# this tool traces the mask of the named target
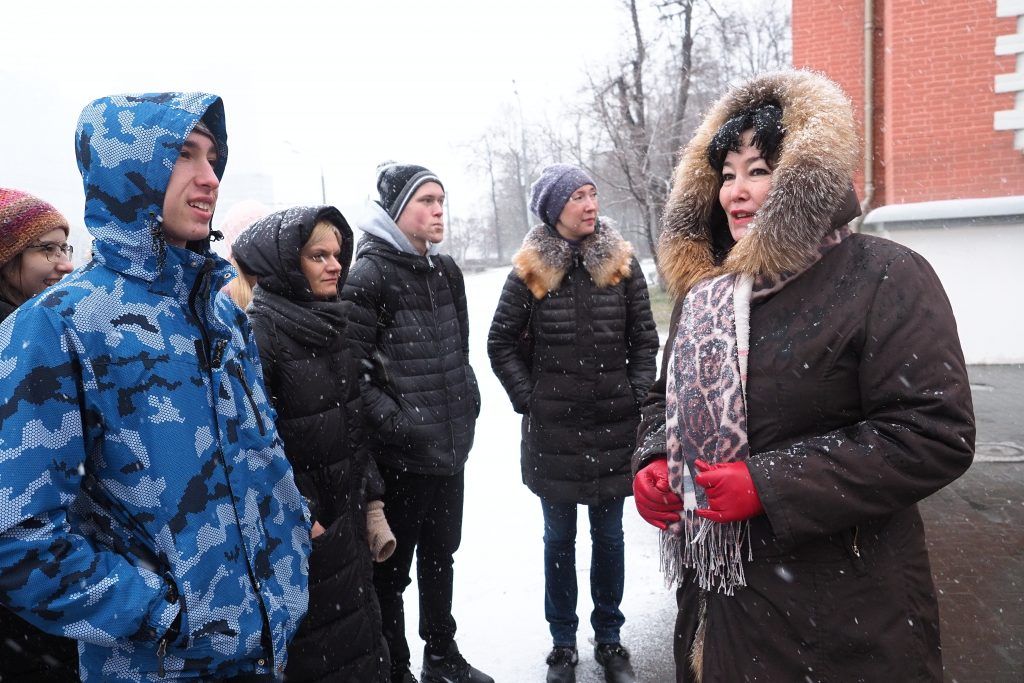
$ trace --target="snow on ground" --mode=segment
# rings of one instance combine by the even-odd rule
[[[551,641],[544,615],[542,516],[539,500],[520,480],[520,417],[514,413],[501,385],[491,371],[486,351],[487,333],[508,269],[494,269],[466,276],[470,323],[471,362],[478,377],[483,401],[474,444],[466,470],[466,491],[462,545],[455,557],[454,615],[458,624],[457,643],[469,662],[501,682],[544,681]],[[658,532],[639,517],[630,498],[625,505],[626,581],[622,609],[626,617],[621,641],[633,654],[633,664],[641,681],[668,681],[673,679],[671,637],[675,614],[674,592],[667,590],[658,569]],[[576,679],[582,683],[603,681],[602,669],[593,660],[589,583],[590,557],[589,524],[585,508],[579,508],[577,570],[580,592],[578,605],[580,662]],[[418,601],[415,580],[406,591],[407,636],[412,654],[412,670],[418,677],[423,647],[418,635]]]

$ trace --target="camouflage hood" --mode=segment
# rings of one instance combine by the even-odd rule
[[[155,282],[164,270],[167,245],[163,238],[162,211],[165,193],[182,145],[197,123],[203,118],[217,142],[218,157],[214,170],[219,180],[223,175],[227,158],[226,130],[223,101],[217,96],[203,93],[153,93],[118,95],[97,99],[84,108],[79,118],[76,134],[76,155],[85,190],[85,224],[95,240],[95,258],[116,272]],[[202,257],[215,258],[217,269],[227,276],[229,265],[209,250],[208,239],[188,246]]]

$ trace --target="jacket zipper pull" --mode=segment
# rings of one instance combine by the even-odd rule
[[[861,556],[858,543],[859,531],[859,527],[854,527],[854,534],[852,544],[852,550],[855,556],[859,559]]]
[[[212,365],[214,369],[220,368],[226,348],[227,344],[226,340],[221,339],[216,342],[214,351],[214,355]]]
[[[158,676],[161,678],[165,677],[166,673],[164,665],[164,662],[167,650],[167,638],[165,637],[160,640],[157,651],[158,661]]]

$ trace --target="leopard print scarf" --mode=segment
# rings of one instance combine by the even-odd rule
[[[670,585],[680,582],[686,569],[695,569],[698,585],[704,590],[716,590],[731,596],[736,588],[745,585],[742,551],[750,522],[715,523],[695,515],[695,509],[708,507],[704,489],[693,482],[694,462],[698,457],[712,464],[746,459],[750,455],[747,434],[746,379],[751,304],[773,295],[802,274],[851,233],[846,226],[826,236],[806,266],[800,271],[756,278],[746,274],[726,274],[697,283],[685,297],[668,364],[666,391],[666,440],[670,488],[684,501],[681,520],[662,533],[661,556],[663,574]],[[752,551],[747,542],[748,560]]]

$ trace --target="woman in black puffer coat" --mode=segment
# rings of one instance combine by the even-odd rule
[[[363,488],[368,480],[368,497],[380,499],[379,477],[366,448],[357,373],[345,340],[346,306],[337,297],[352,256],[352,232],[342,214],[332,206],[296,208],[270,215],[254,224],[234,242],[233,255],[259,280],[248,310],[259,349],[266,386],[277,413],[276,423],[300,490],[309,503],[314,522],[309,581],[309,611],[289,649],[288,681],[387,681],[390,659],[381,632],[380,610],[372,584],[372,563]]]
[[[488,349],[492,367],[506,390],[515,410],[524,415],[522,433],[522,472],[524,483],[541,498],[545,517],[546,614],[555,647],[549,657],[550,680],[571,680],[571,668],[576,662],[576,604],[575,545],[577,505],[588,505],[593,543],[592,591],[595,607],[592,619],[599,662],[611,669],[608,680],[631,680],[611,675],[628,671],[628,655],[618,640],[624,618],[619,608],[623,587],[622,509],[624,500],[631,492],[630,461],[640,417],[639,407],[655,377],[658,342],[645,280],[631,246],[606,220],[598,217],[595,184],[580,167],[556,164],[545,169],[532,190],[531,208],[545,222],[527,234],[504,288],[489,332]]]

